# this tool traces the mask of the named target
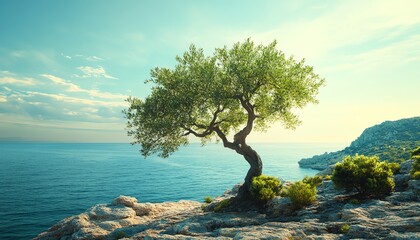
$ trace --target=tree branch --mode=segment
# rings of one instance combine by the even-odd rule
[[[247,111],[248,115],[247,125],[240,131],[234,136],[234,142],[240,144],[246,144],[245,141],[247,136],[249,135],[253,128],[253,123],[256,117],[254,110],[254,106],[246,99],[240,99],[241,104],[243,108]]]
[[[191,124],[201,129],[204,129],[204,132],[202,133],[201,134],[196,132],[190,128],[183,126],[181,127],[183,128],[189,132],[187,132],[183,135],[185,136],[191,134],[192,134],[198,137],[202,137],[210,135],[213,131],[213,127],[224,121],[222,120],[216,122],[218,115],[218,114],[224,110],[224,107],[220,107],[222,106],[219,104],[217,110],[213,113],[213,117],[211,121],[208,126],[194,122],[194,123]]]
[[[217,127],[213,127],[213,129],[217,134],[222,141],[224,146],[224,147],[229,148],[236,151],[238,153],[243,155],[244,154],[242,150],[238,144],[228,141],[226,136],[221,130],[218,126]]]

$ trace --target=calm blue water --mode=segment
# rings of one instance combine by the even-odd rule
[[[219,144],[212,144],[202,147],[198,144],[193,144],[180,150],[168,159],[153,157],[145,159],[138,154],[139,146],[124,144],[23,143],[0,143],[0,239],[29,239],[46,230],[58,221],[68,216],[81,213],[94,204],[109,203],[118,195],[128,195],[136,197],[140,202],[153,202],[174,201],[182,199],[202,200],[205,195],[217,196],[235,184],[242,181],[248,169],[247,163],[237,154]],[[253,148],[259,152],[263,160],[265,174],[277,176],[289,180],[301,179],[305,175],[313,175],[317,171],[299,168],[297,162],[301,158],[339,149],[341,146],[337,144],[322,145],[318,144],[252,144]]]

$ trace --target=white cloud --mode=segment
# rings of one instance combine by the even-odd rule
[[[0,84],[7,84],[21,86],[31,86],[36,84],[36,82],[34,79],[30,78],[19,79],[12,77],[4,77],[0,78]]]
[[[61,57],[62,56],[67,59],[72,59],[72,57],[68,55],[66,55],[63,53],[61,53]]]
[[[29,91],[27,92],[28,96],[40,96],[50,98],[55,100],[58,101],[70,103],[76,103],[86,105],[95,106],[116,107],[126,107],[126,103],[122,101],[104,101],[87,99],[68,96],[63,94],[57,94],[45,93],[33,91]]]
[[[40,75],[48,79],[57,84],[62,85],[67,87],[66,91],[69,92],[77,92],[86,93],[91,96],[93,97],[97,97],[107,99],[123,100],[127,98],[127,96],[125,95],[99,91],[100,90],[90,90],[84,89],[77,85],[67,81],[61,78],[48,74],[44,74]]]
[[[6,97],[0,94],[0,103],[4,102],[8,102],[7,101]]]
[[[95,61],[102,61],[105,59],[95,56],[89,56],[85,58],[87,59],[85,60],[92,61],[94,62]]]
[[[68,82],[61,78],[48,74],[41,74],[41,76],[46,78],[57,84],[65,86],[68,88],[67,91],[74,92],[83,92],[85,91],[78,86],[77,85],[70,82]]]
[[[88,66],[81,66],[76,69],[78,69],[84,73],[85,74],[81,76],[77,75],[77,77],[86,78],[91,77],[98,78],[102,77],[110,79],[118,79],[108,74],[102,66],[99,66],[96,68]]]

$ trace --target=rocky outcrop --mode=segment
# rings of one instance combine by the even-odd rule
[[[240,213],[236,212],[219,213],[202,211],[206,208],[201,203],[194,201],[186,201],[159,203],[138,203],[134,197],[121,196],[117,198],[110,204],[102,204],[94,206],[81,214],[64,219],[34,239],[58,239],[62,240],[71,239],[356,239],[420,239],[420,205],[419,201],[420,181],[409,179],[400,190],[381,200],[367,200],[359,202],[352,199],[354,195],[335,189],[331,181],[324,181],[318,188],[317,203],[300,210],[294,210],[289,199],[282,197],[276,197],[266,205],[264,212],[249,211]],[[214,200],[220,202],[233,196],[237,190],[237,186]],[[349,225],[348,233],[342,228]]]
[[[345,156],[359,154],[370,156],[377,155],[381,160],[394,161],[402,161],[410,158],[410,151],[420,145],[420,117],[415,117],[394,121],[387,121],[364,130],[362,134],[346,148],[336,152],[326,153],[303,159],[299,161],[300,167],[317,169],[318,170],[323,170],[329,166],[341,161]]]

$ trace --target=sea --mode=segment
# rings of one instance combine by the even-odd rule
[[[180,149],[168,158],[164,159],[157,156],[142,157],[139,152],[139,146],[126,143],[45,143],[23,142],[0,142],[0,239],[32,239],[62,219],[83,212],[93,205],[101,203],[111,203],[113,199],[121,195],[135,196],[140,202],[153,202],[176,201],[181,199],[203,201],[204,197],[221,195],[224,191],[243,181],[249,166],[243,158],[232,150],[224,148],[222,144],[210,144],[203,146],[199,143],[194,143]],[[292,181],[316,174],[317,170],[299,168],[298,163],[300,159],[327,152],[339,150],[344,144],[310,144],[260,143],[250,145],[259,153],[263,161],[263,173]]]

